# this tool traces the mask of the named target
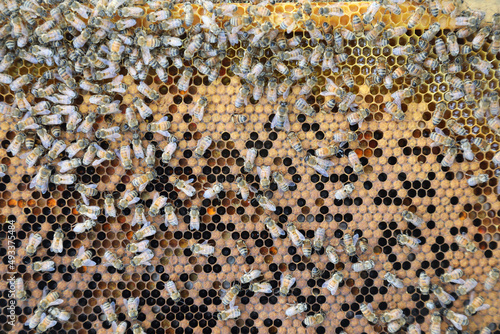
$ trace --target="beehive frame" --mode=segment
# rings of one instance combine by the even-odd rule
[[[444,29],[452,26],[452,19],[425,14],[422,23],[384,48],[370,48],[363,39],[349,42],[344,49],[349,56],[346,64],[354,75],[356,84],[350,91],[357,95],[356,103],[365,105],[373,112],[362,125],[350,129],[357,132],[359,142],[350,144],[348,150],[355,150],[364,165],[365,175],[354,175],[345,157],[331,159],[336,162],[329,179],[321,177],[303,163],[286,141],[286,133],[270,130],[270,115],[278,107],[264,98],[237,111],[233,105],[241,80],[230,71],[230,65],[239,61],[243,48],[229,48],[218,81],[209,85],[206,76],[195,74],[188,92],[179,92],[175,84],[180,76],[177,68],[169,68],[169,81],[163,84],[153,72],[144,81],[162,95],[159,101],[150,103],[155,121],[168,114],[173,125],[169,131],[179,139],[179,148],[167,166],[157,160],[156,169],[158,176],[140,197],[148,207],[155,191],[166,194],[176,208],[180,223],[178,227],[160,228],[150,243],[155,255],[152,266],[126,269],[120,273],[101,265],[74,270],[69,266],[80,245],[95,252],[95,259],[102,258],[106,249],[113,249],[128,266],[130,259],[125,247],[138,227],[129,226],[133,213],[126,209],[115,218],[101,216],[92,231],[76,235],[70,231],[73,224],[83,219],[75,209],[81,196],[71,186],[52,186],[45,195],[27,188],[38,168],[26,168],[24,160],[5,151],[15,135],[13,119],[0,115],[1,163],[8,165],[8,171],[0,184],[0,220],[6,237],[12,220],[16,233],[16,273],[24,278],[30,299],[17,304],[15,326],[1,320],[3,332],[27,333],[23,323],[30,317],[46,286],[59,292],[64,302],[60,307],[73,313],[71,321],[56,325],[55,330],[70,333],[92,333],[111,332],[110,324],[104,320],[100,305],[109,298],[116,300],[119,320],[126,320],[123,298],[141,297],[139,323],[151,333],[260,333],[309,332],[301,325],[305,315],[285,319],[286,303],[307,302],[311,312],[325,311],[326,319],[316,331],[326,333],[379,333],[387,330],[379,324],[374,326],[357,316],[360,303],[371,302],[377,312],[400,307],[411,322],[416,320],[428,334],[429,312],[416,288],[419,270],[424,269],[435,283],[447,267],[462,268],[466,277],[474,277],[480,283],[475,289],[492,307],[471,318],[467,329],[472,333],[487,325],[499,331],[499,284],[489,293],[484,292],[482,283],[491,268],[498,266],[500,231],[497,179],[491,159],[498,148],[497,138],[484,122],[478,122],[464,103],[450,103],[445,118],[456,117],[469,131],[469,138],[479,136],[491,143],[491,149],[485,153],[474,147],[476,160],[471,162],[461,158],[448,170],[441,169],[442,149],[430,146],[431,115],[448,87],[441,71],[431,71],[431,79],[419,86],[413,98],[404,100],[405,122],[397,123],[381,108],[393,92],[410,84],[409,80],[397,79],[392,90],[366,84],[366,76],[372,71],[377,57],[386,57],[389,66],[405,63],[406,57],[392,55],[392,46],[416,42],[416,37],[432,22],[439,21]],[[310,239],[319,226],[326,229],[327,244],[337,245],[344,233],[358,233],[368,240],[370,251],[359,260],[373,258],[377,266],[370,272],[354,273],[346,253],[336,266],[326,263],[326,255],[314,253],[309,260],[285,238],[273,240],[264,227],[263,218],[268,215],[254,200],[243,201],[239,198],[234,178],[240,174],[246,150],[252,147],[259,149],[256,166],[270,165],[298,185],[291,193],[267,192],[279,207],[272,217],[281,223],[292,222]],[[259,269],[275,289],[282,273],[292,273],[298,280],[290,296],[254,294],[247,290],[240,293],[237,303],[242,311],[240,319],[224,322],[216,320],[215,313],[222,310],[221,293],[250,268]],[[134,171],[125,171],[118,159],[94,167],[76,169],[80,182],[98,184],[100,196],[89,201],[103,208],[106,191],[119,198],[125,189],[131,189],[132,174],[148,170],[134,158]],[[321,141],[328,142],[336,131],[349,129],[343,114],[334,112],[307,117],[290,111],[291,130],[298,133],[305,150],[316,149]],[[405,209],[416,212],[426,220],[426,227],[409,230],[423,242],[419,250],[411,253],[398,245],[394,236],[407,229],[400,213]],[[335,297],[320,287],[325,279],[311,280],[311,270],[315,265],[326,270],[323,277],[328,279],[334,268],[344,273],[344,282]],[[2,242],[2,320],[8,316],[8,240],[5,236]],[[498,79],[494,75],[484,76],[464,64],[459,77],[481,79],[487,87],[476,92],[477,101],[485,91],[498,90]],[[318,109],[325,100],[319,93],[328,76],[340,84],[342,75],[317,70],[318,84],[306,101]],[[192,256],[188,246],[195,240],[207,240],[216,247],[215,256],[208,258]],[[340,3],[346,15],[329,21],[333,24],[347,24],[354,13],[363,13],[370,3]],[[184,178],[195,176],[196,196],[190,199],[173,187],[173,176]],[[202,122],[194,122],[186,112],[200,96],[205,96],[210,102]],[[470,255],[457,247],[453,237],[462,231],[472,237],[481,250]],[[202,207],[202,226],[200,232],[189,232],[187,225],[188,210],[193,204]],[[59,226],[66,232],[65,251],[58,256],[48,251],[54,232]],[[32,231],[39,231],[45,239],[34,258],[27,257],[24,247]],[[402,5],[403,13],[400,17],[378,13],[375,19],[396,25],[406,22],[416,5]],[[215,140],[205,157],[197,160],[191,153],[198,139],[208,134]],[[38,259],[54,258],[58,269],[52,274],[35,273],[29,265]],[[335,201],[330,194],[348,180],[356,185],[352,200]],[[202,190],[216,181],[224,182],[226,192],[214,201],[203,200]],[[137,83],[128,75],[123,79],[130,89],[118,98],[122,107],[129,105],[137,94]],[[489,173],[489,184],[471,188],[466,184],[467,173]],[[178,304],[169,299],[164,287],[168,278],[176,282],[184,301]],[[39,75],[48,69],[17,61],[13,73]],[[166,141],[161,135],[148,133],[143,121],[139,126],[145,142],[156,140],[159,158]],[[383,280],[385,272],[395,272],[405,282],[405,289],[397,292]],[[284,3],[271,6],[274,24],[279,14],[297,9],[301,4]],[[90,112],[89,95],[81,93],[76,102],[82,115]],[[245,238],[250,253],[246,260],[237,253],[235,240]],[[112,118],[98,117],[98,127],[123,123],[124,114]],[[250,123],[242,127],[229,120],[235,112],[247,115]],[[498,56],[488,55],[486,42],[478,54],[498,68]],[[10,103],[14,100],[8,87],[0,86],[1,100]],[[295,85],[287,100],[292,107],[301,88]],[[453,303],[452,309],[462,313],[466,296]],[[317,11],[325,3],[313,3],[313,19],[320,21]],[[247,182],[256,184],[255,173],[245,174]],[[63,131],[62,138],[68,142],[76,137]],[[163,216],[153,219],[157,227],[163,222]],[[118,142],[109,144],[112,149],[120,148]],[[132,140],[129,131],[122,140]],[[196,22],[203,11],[198,8]]]

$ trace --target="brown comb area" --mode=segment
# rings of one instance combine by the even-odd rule
[[[176,208],[179,226],[165,228],[163,214],[155,218],[156,236],[148,238],[155,256],[151,266],[129,267],[131,256],[125,249],[140,226],[131,226],[134,209],[119,210],[116,218],[99,216],[97,225],[91,231],[78,234],[71,232],[72,225],[85,220],[75,209],[82,199],[73,186],[51,186],[45,195],[27,188],[39,167],[27,168],[24,159],[4,152],[15,136],[13,119],[0,115],[1,162],[9,167],[0,184],[0,220],[3,230],[1,270],[3,274],[0,323],[5,332],[28,333],[23,324],[32,314],[45,286],[59,293],[64,302],[59,307],[72,313],[72,320],[55,326],[59,333],[107,333],[112,331],[100,307],[106,300],[116,300],[119,321],[127,320],[124,298],[141,297],[138,322],[150,333],[310,333],[302,324],[306,313],[286,319],[287,303],[306,302],[309,306],[308,313],[325,311],[326,319],[316,331],[322,333],[386,333],[387,327],[369,324],[365,318],[357,317],[361,303],[371,303],[377,314],[399,307],[429,334],[430,312],[424,303],[429,299],[418,292],[418,275],[423,269],[435,284],[448,267],[459,268],[479,282],[474,291],[492,307],[469,318],[468,331],[473,332],[493,323],[500,327],[500,284],[485,292],[483,283],[491,269],[498,265],[500,233],[498,185],[492,158],[498,148],[498,139],[484,121],[477,121],[470,107],[461,101],[448,103],[445,120],[453,117],[466,127],[469,139],[481,137],[491,144],[491,149],[483,153],[473,144],[476,160],[471,162],[459,156],[451,168],[442,168],[443,148],[431,146],[432,114],[448,88],[441,70],[431,71],[430,79],[418,86],[414,95],[401,104],[407,118],[398,124],[383,109],[391,94],[410,84],[410,79],[396,79],[392,89],[367,85],[366,78],[375,66],[377,58],[384,57],[391,69],[406,62],[406,57],[392,55],[393,46],[415,44],[425,27],[436,20],[425,13],[421,24],[382,48],[370,47],[362,38],[349,42],[344,51],[350,56],[342,67],[350,68],[356,84],[350,91],[357,95],[356,103],[370,108],[371,114],[359,127],[350,127],[359,137],[344,151],[355,150],[364,166],[364,174],[356,176],[345,157],[332,158],[331,178],[322,177],[304,164],[286,141],[286,133],[270,130],[270,120],[278,106],[264,97],[239,110],[234,105],[241,80],[230,71],[231,64],[239,62],[245,48],[240,44],[229,49],[217,81],[210,85],[206,76],[195,73],[188,91],[178,91],[176,83],[181,74],[173,66],[169,68],[169,81],[163,84],[152,69],[145,82],[160,93],[160,100],[149,103],[156,121],[167,114],[172,124],[169,132],[179,139],[178,148],[168,166],[160,160],[166,142],[163,136],[147,132],[147,123],[141,122],[139,132],[143,137],[143,148],[153,139],[157,144],[156,177],[141,195],[142,202],[149,208],[155,192],[165,195]],[[351,270],[352,263],[346,253],[339,253],[340,264],[328,263],[324,252],[314,252],[309,260],[285,238],[272,239],[262,222],[269,215],[282,225],[292,221],[306,237],[312,239],[319,226],[326,229],[326,244],[337,248],[344,233],[357,234],[367,239],[369,248],[358,260],[375,260],[375,269],[358,273]],[[241,172],[247,149],[254,147],[259,151],[255,166],[269,166],[297,184],[289,192],[279,193],[274,182],[266,193],[279,208],[273,215],[259,207],[252,193],[246,202],[237,194],[236,177],[243,174],[249,184],[259,187],[255,171],[249,174]],[[280,297],[278,292],[266,295],[243,289],[236,301],[242,313],[238,320],[217,321],[216,312],[223,309],[220,299],[223,291],[250,269],[259,269],[277,292],[281,273],[290,273],[298,280],[288,297]],[[76,168],[79,182],[98,185],[99,196],[90,199],[90,204],[104,207],[104,195],[111,192],[117,201],[132,185],[133,175],[148,172],[146,165],[134,158],[134,169],[126,172],[118,159],[95,166]],[[320,142],[329,143],[336,131],[350,129],[345,115],[335,111],[306,118],[294,108],[300,87],[295,84],[289,97],[291,130],[296,132],[306,150],[317,149]],[[10,276],[6,257],[8,222],[14,219],[17,235],[16,271],[32,296],[17,305],[15,326],[7,324],[7,280]],[[498,80],[494,75],[485,76],[464,63],[458,78],[480,80],[486,85],[475,93],[477,102],[488,91],[498,90]],[[342,76],[316,67],[317,84],[306,101],[317,110],[326,102],[320,93],[327,77],[341,84]],[[93,251],[97,266],[72,270],[69,265],[82,245]],[[114,96],[123,112],[138,93],[137,82],[122,69],[128,92]],[[346,15],[331,19],[329,23],[347,25],[353,14],[366,12],[367,3],[342,4]],[[345,280],[334,297],[320,286],[335,270],[342,271]],[[49,69],[18,60],[13,66],[12,76],[30,73],[37,77]],[[209,102],[202,122],[194,122],[186,111],[203,95]],[[173,187],[174,176],[185,180],[193,176],[197,194],[192,199]],[[191,255],[190,244],[206,239],[215,249],[215,254],[209,258]],[[413,253],[397,244],[396,236],[405,231],[422,241]],[[479,249],[475,254],[467,253],[455,243],[454,235],[466,232]],[[106,249],[115,252],[127,267],[121,272],[103,266]],[[58,226],[65,231],[64,252],[54,255],[48,248]],[[25,249],[28,236],[38,231],[44,240],[34,257],[27,257]],[[204,158],[196,159],[192,153],[198,140],[208,134],[214,139]],[[194,204],[201,208],[201,230],[191,233],[188,224],[189,210]],[[350,180],[356,187],[351,199],[335,201],[332,194]],[[94,129],[118,125],[125,121],[124,113],[97,119]],[[415,212],[427,222],[419,228],[409,227],[400,214],[404,210]],[[31,263],[46,259],[56,261],[56,272],[39,273],[32,270]],[[386,15],[381,20],[396,25],[406,21],[416,6],[404,5],[402,16]],[[226,189],[214,200],[203,200],[203,189],[221,181]],[[467,175],[481,172],[490,175],[489,183],[474,187],[467,186]],[[175,281],[183,301],[174,304],[164,287],[168,280]],[[393,272],[406,284],[403,290],[389,286],[383,279],[386,272]],[[89,95],[81,94],[75,102],[84,117],[90,110]],[[490,45],[487,41],[477,54],[497,67],[499,59],[486,51]],[[269,7],[276,14],[298,9],[299,4],[277,4]],[[244,126],[232,124],[231,116],[236,112],[248,116],[249,122]],[[245,260],[236,249],[237,239],[244,239],[250,252]],[[8,87],[1,85],[0,100],[12,104],[14,97]],[[469,296],[462,296],[453,303],[453,310],[462,314]],[[133,138],[128,131],[118,142],[108,142],[110,149],[116,149]],[[310,278],[313,266],[325,271],[319,280]],[[444,28],[452,25],[452,19],[440,16],[438,20]],[[313,5],[313,18],[320,23],[319,3]],[[305,37],[301,47],[311,49],[307,33],[295,32]],[[61,137],[68,142],[76,137],[63,131]],[[447,283],[444,287],[450,294],[456,287]],[[449,30],[444,29],[436,35],[444,39]]]

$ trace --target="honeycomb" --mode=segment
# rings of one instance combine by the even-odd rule
[[[170,133],[179,139],[178,148],[169,164],[160,161],[166,137],[148,131],[146,121],[139,124],[144,149],[150,141],[156,142],[156,177],[140,195],[140,203],[150,208],[155,193],[165,196],[175,208],[180,225],[165,227],[163,214],[152,219],[157,231],[148,244],[155,255],[151,265],[133,268],[127,247],[139,225],[131,226],[134,208],[118,209],[117,217],[98,216],[96,226],[88,232],[76,234],[71,228],[85,218],[75,209],[82,199],[74,185],[50,185],[45,195],[28,187],[39,166],[27,168],[24,158],[5,152],[16,134],[13,119],[0,114],[1,162],[9,168],[0,183],[0,220],[2,224],[0,321],[3,332],[24,333],[35,332],[22,325],[31,317],[45,287],[58,292],[64,302],[58,307],[72,313],[70,321],[57,323],[51,332],[74,334],[112,332],[100,305],[107,301],[115,301],[118,320],[139,324],[149,333],[387,333],[387,325],[369,323],[361,314],[359,305],[370,302],[377,314],[396,308],[402,309],[408,323],[418,323],[428,334],[431,311],[427,302],[434,299],[418,291],[418,275],[424,270],[435,284],[450,267],[463,269],[465,278],[474,277],[479,283],[475,290],[492,307],[469,318],[468,332],[475,333],[487,325],[495,333],[500,333],[500,284],[485,292],[483,283],[489,271],[498,265],[500,232],[498,180],[492,157],[498,149],[498,138],[484,121],[478,121],[463,100],[449,103],[443,120],[454,118],[464,125],[468,139],[482,138],[491,145],[485,153],[473,144],[475,161],[465,160],[460,152],[451,168],[441,167],[443,147],[431,146],[432,114],[450,88],[440,67],[430,72],[430,77],[415,88],[415,94],[403,100],[404,122],[395,122],[383,108],[391,94],[410,85],[410,78],[396,79],[390,91],[382,85],[369,85],[368,75],[375,69],[377,59],[384,57],[391,70],[406,63],[406,57],[393,55],[394,47],[415,43],[432,22],[442,23],[436,38],[444,37],[453,28],[453,19],[441,14],[437,19],[426,13],[418,25],[384,47],[372,47],[362,37],[346,44],[347,61],[342,66],[350,69],[356,83],[349,91],[356,94],[356,103],[372,111],[363,124],[350,126],[338,109],[308,117],[293,108],[301,87],[295,84],[288,98],[291,130],[298,134],[305,151],[315,150],[322,143],[329,143],[337,131],[355,131],[359,140],[342,147],[344,153],[330,159],[335,163],[327,179],[308,167],[286,141],[286,132],[271,129],[272,114],[279,106],[263,97],[239,109],[233,105],[242,80],[231,71],[231,65],[240,61],[246,44],[229,47],[217,80],[211,84],[206,76],[196,72],[187,91],[179,91],[176,84],[182,74],[176,67],[169,67],[167,83],[151,71],[144,82],[160,94],[158,101],[147,101],[156,121],[166,115],[171,123]],[[308,258],[285,237],[273,239],[262,221],[269,215],[285,229],[286,222],[294,222],[301,233],[312,240],[318,227],[326,229],[326,245],[338,246],[345,233],[366,238],[369,250],[358,259],[341,252],[339,264],[328,262],[323,249]],[[148,172],[144,163],[133,158],[134,168],[126,171],[119,159],[76,169],[78,182],[98,185],[99,194],[90,199],[90,204],[103,208],[107,193],[120,200],[126,190],[132,190],[133,175]],[[243,172],[244,156],[251,147],[258,150],[255,166],[269,166],[296,184],[286,193],[279,192],[274,181],[265,193],[278,207],[273,214],[259,206],[252,192],[248,200],[243,200],[234,181],[240,174],[255,188],[260,188],[258,175]],[[274,290],[269,294],[251,292],[245,284],[236,301],[242,315],[236,320],[218,321],[223,293],[249,269],[258,269]],[[125,109],[139,93],[136,81],[122,68],[127,91],[112,98],[120,101],[121,114],[98,117],[94,129],[125,123]],[[498,91],[498,77],[491,73],[485,76],[464,62],[458,78],[482,80],[484,88],[476,90],[475,98],[478,102],[487,92]],[[10,323],[8,279],[14,274],[23,278],[30,298],[15,305],[15,324]],[[343,75],[314,68],[318,82],[305,101],[318,111],[326,99],[320,93],[328,78],[341,85]],[[370,2],[341,3],[345,16],[327,18],[329,24],[349,26],[353,15],[365,13]],[[377,13],[374,19],[395,27],[406,22],[418,4],[402,4],[402,15]],[[13,76],[31,73],[36,77],[50,69],[17,59],[11,70]],[[97,266],[73,269],[70,265],[81,245],[91,251]],[[271,22],[278,23],[281,14],[295,11],[301,3],[277,3],[266,7],[272,11]],[[202,122],[194,121],[187,111],[203,96],[209,100]],[[140,314],[135,323],[126,315],[124,298],[140,297]],[[321,285],[337,270],[345,277],[334,297]],[[25,248],[30,233],[39,232],[44,239],[35,256],[27,256]],[[204,241],[216,248],[213,257],[194,256],[189,245]],[[458,247],[454,236],[465,232],[480,250],[472,254]],[[196,195],[190,198],[173,186],[173,179],[194,180]],[[290,273],[297,279],[288,297],[279,296],[280,276]],[[103,265],[106,250],[114,251],[127,267],[121,271]],[[201,159],[192,155],[198,139],[209,134],[214,141]],[[304,317],[321,311],[327,314],[323,323],[310,331],[303,326]],[[415,251],[398,245],[396,237],[404,232],[422,241]],[[49,248],[57,228],[64,230],[64,252],[55,255]],[[51,258],[57,265],[53,273],[34,272],[31,263]],[[199,231],[189,231],[189,209],[194,206],[200,207],[201,222]],[[14,271],[9,267],[9,221],[16,229]],[[338,201],[331,195],[349,181],[357,187],[351,197]],[[289,303],[308,303],[307,313],[288,318],[284,316]],[[408,210],[422,217],[426,223],[418,228],[403,221],[402,210]],[[89,94],[80,90],[75,103],[83,115],[90,113]],[[133,139],[130,130],[117,141],[100,141],[102,148],[116,149]],[[353,150],[364,166],[364,174],[355,175],[346,157]],[[498,68],[499,56],[488,53],[489,41],[475,54]],[[203,198],[203,191],[217,182],[223,183],[225,189],[213,200]],[[468,177],[479,172],[489,174],[489,182],[473,187],[467,186]],[[165,289],[168,280],[174,280],[183,300],[175,303]],[[404,283],[404,289],[396,289],[383,280],[386,272],[395,273]],[[351,269],[354,262],[371,260],[376,264],[372,270],[356,273]],[[457,297],[450,307],[461,314],[468,302],[468,296]],[[7,86],[0,86],[0,100],[11,104],[15,98]],[[301,36],[304,49],[313,48],[307,32],[295,31],[286,37]],[[238,254],[236,240],[244,239],[250,253],[245,258]],[[246,115],[250,121],[243,126],[230,122],[233,113]],[[318,24],[326,20],[317,14],[324,3],[312,3],[313,18]],[[76,138],[63,128],[61,139],[70,142]],[[320,279],[311,278],[314,266],[323,271]],[[195,24],[203,13],[201,6],[195,5]],[[238,4],[238,13],[243,13],[248,4]],[[452,293],[456,287],[447,283],[445,290]],[[437,126],[450,133],[443,122]],[[459,42],[470,43],[472,36]]]

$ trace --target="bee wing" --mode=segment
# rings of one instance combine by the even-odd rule
[[[115,77],[111,82],[113,85],[117,85],[121,83],[122,81],[124,76],[123,75],[119,75]]]
[[[291,127],[288,115],[285,117],[284,126],[285,131],[289,132],[291,128]]]
[[[458,284],[463,284],[466,282],[462,279],[457,279],[455,280],[451,280],[451,282]]]
[[[138,189],[140,192],[144,191],[149,182],[148,183],[144,183],[140,185]]]
[[[84,252],[85,254],[85,250],[84,246],[81,246],[78,251],[77,257],[79,257],[83,256]]]
[[[184,183],[189,184],[193,182],[195,180],[191,179],[186,180],[188,181],[184,181]]]
[[[73,232],[78,233],[83,233],[85,231],[85,227],[84,229],[83,224],[79,223],[77,224],[73,227]]]
[[[129,302],[128,307],[132,307],[136,309],[138,308],[140,302],[140,298],[138,297],[137,297],[133,300],[134,301],[130,303]]]
[[[143,227],[146,227],[150,225],[150,221],[149,221],[145,219],[143,221]]]
[[[258,191],[256,188],[250,185],[248,185],[249,190],[254,193],[257,193]]]
[[[81,194],[83,202],[87,205],[89,205],[89,199],[83,194]]]
[[[156,131],[165,137],[169,137],[172,135],[167,131]]]
[[[285,279],[285,274],[282,273],[280,280],[280,285],[283,285],[284,277]]]
[[[318,165],[313,166],[314,169],[323,176],[328,177],[329,177],[329,175],[326,170],[322,167]]]
[[[447,319],[450,320],[455,327],[456,328],[459,330],[462,330],[462,328],[461,324],[452,319]]]
[[[36,174],[31,181],[29,187],[31,189],[35,187],[37,181],[38,175],[39,174]]]
[[[261,178],[262,178],[261,176],[262,172],[262,168],[258,166],[257,167],[257,173],[260,179]],[[271,123],[271,127],[273,127],[272,125]]]
[[[92,162],[92,166],[94,166],[94,167],[99,165],[103,162],[105,161],[104,157],[103,159],[99,159],[95,160]]]
[[[357,234],[356,234],[352,237],[353,243],[354,247],[357,243],[359,239],[359,235]]]
[[[326,280],[322,285],[322,288],[327,288],[328,285],[331,279],[328,279],[330,280]]]
[[[114,333],[118,332],[117,331],[117,326],[116,322],[112,322],[112,328]],[[127,303],[126,299],[125,302],[126,303]]]
[[[491,307],[489,304],[484,304],[479,307],[475,309],[477,310],[475,311],[480,311],[488,309]]]
[[[300,232],[298,230],[296,231],[298,238],[299,236],[299,239],[303,241],[304,240],[306,239],[304,235]]]
[[[129,205],[135,204],[136,203],[140,201],[140,198],[138,197],[136,197],[132,199],[129,203]]]
[[[473,299],[474,299],[476,294],[475,293],[473,290],[470,294],[469,299],[469,304],[472,303]]]
[[[366,304],[367,308],[370,312],[374,312],[373,308],[371,304]]]
[[[271,122],[271,128],[274,129],[276,127],[278,120],[277,114],[275,114],[273,120]]]
[[[62,304],[64,301],[62,299],[58,299],[48,304],[48,306],[54,306]]]

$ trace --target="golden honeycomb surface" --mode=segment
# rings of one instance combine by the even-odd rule
[[[441,167],[443,148],[431,146],[432,114],[448,88],[442,70],[431,71],[431,78],[418,86],[414,95],[403,101],[404,121],[396,122],[383,109],[391,94],[409,84],[409,79],[396,79],[392,89],[368,85],[367,78],[379,57],[384,57],[391,68],[404,63],[407,57],[392,55],[392,49],[398,45],[413,44],[431,22],[440,21],[443,29],[437,36],[445,36],[454,23],[449,17],[425,15],[420,24],[382,48],[368,46],[364,38],[351,41],[344,47],[349,59],[341,66],[350,68],[355,80],[356,103],[370,108],[371,114],[356,130],[358,142],[350,143],[348,150],[354,150],[364,164],[364,174],[355,176],[346,157],[330,159],[335,163],[328,180],[308,168],[286,141],[286,133],[270,129],[270,117],[279,106],[263,97],[240,109],[233,106],[241,81],[230,69],[231,64],[239,62],[244,49],[242,44],[229,48],[218,79],[209,85],[205,75],[195,74],[187,91],[179,91],[176,85],[180,72],[173,67],[169,68],[169,80],[164,84],[152,70],[145,82],[160,93],[160,99],[149,104],[156,121],[167,114],[172,124],[169,132],[179,139],[178,149],[168,165],[156,160],[158,176],[140,198],[147,204],[156,192],[165,192],[176,207],[180,225],[158,229],[150,244],[155,256],[150,267],[131,267],[130,254],[124,249],[140,226],[131,226],[133,212],[119,211],[116,218],[101,216],[92,231],[79,234],[68,232],[73,224],[84,221],[75,209],[82,199],[73,186],[52,186],[45,195],[28,187],[39,167],[27,168],[23,158],[7,154],[5,150],[15,136],[13,119],[0,114],[0,162],[9,166],[0,186],[0,220],[4,233],[1,247],[8,249],[8,222],[14,218],[18,241],[15,259],[17,276],[23,276],[30,298],[17,304],[15,325],[1,324],[3,332],[27,333],[23,323],[31,316],[45,286],[58,292],[64,301],[59,307],[72,313],[72,320],[55,326],[62,333],[107,333],[112,331],[99,306],[110,298],[115,300],[120,320],[125,320],[124,297],[141,297],[139,322],[148,333],[199,333],[303,333],[316,332],[303,326],[304,314],[286,319],[284,312],[291,302],[307,302],[311,311],[327,313],[321,326],[326,333],[339,333],[341,327],[348,333],[387,333],[386,326],[369,324],[366,319],[357,317],[360,303],[370,303],[378,313],[399,307],[428,333],[430,313],[418,292],[418,272],[425,270],[434,283],[439,283],[439,275],[450,267],[463,269],[465,278],[474,277],[479,283],[475,290],[492,307],[470,318],[467,329],[472,333],[490,324],[500,330],[500,283],[490,292],[484,290],[483,283],[489,271],[498,266],[500,233],[498,181],[491,160],[498,147],[498,139],[485,122],[473,117],[471,108],[462,101],[448,103],[445,119],[456,118],[469,132],[468,138],[481,137],[491,144],[491,150],[483,152],[473,145],[475,161],[461,159],[447,170]],[[309,259],[286,238],[272,239],[262,222],[269,215],[280,223],[293,222],[309,239],[320,226],[326,230],[326,245],[338,246],[343,233],[360,234],[368,241],[369,251],[359,256],[360,261],[374,259],[375,267],[371,272],[355,273],[348,255],[339,252],[341,260],[334,268],[344,274],[344,283],[334,297],[320,286],[325,279],[311,280],[311,270],[315,265],[329,276],[335,270],[324,254],[313,253]],[[227,179],[242,174],[243,159],[251,146],[259,149],[256,166],[269,166],[297,184],[295,190],[283,193],[276,190],[268,193],[279,208],[278,213],[271,214],[256,205],[253,193],[246,202],[238,196],[236,183]],[[242,313],[238,320],[216,321],[215,313],[223,309],[219,299],[228,287],[250,269],[261,269],[263,279],[278,287],[281,273],[290,273],[298,280],[289,296],[254,294],[246,289],[235,301]],[[288,98],[291,130],[297,133],[305,150],[316,149],[322,143],[330,142],[335,132],[349,129],[345,114],[336,111],[303,117],[293,107],[301,87],[295,84]],[[118,159],[97,166],[76,169],[80,182],[98,184],[99,197],[89,199],[92,205],[104,206],[104,196],[109,192],[118,200],[126,189],[132,189],[133,175],[148,172],[144,163],[134,158],[134,169],[126,171]],[[410,231],[423,242],[416,251],[398,246],[395,236],[408,228],[401,215],[406,208],[424,218],[425,225]],[[477,91],[475,98],[479,101],[485,92],[498,90],[498,79],[492,74],[484,76],[465,63],[458,77],[482,80],[485,88]],[[320,94],[327,77],[341,84],[342,74],[317,69],[318,84],[306,101],[318,110],[326,100]],[[92,250],[101,261],[97,266],[70,270],[69,265],[81,245]],[[340,3],[346,15],[328,19],[332,25],[347,25],[354,14],[366,12],[367,2]],[[127,93],[115,96],[123,111],[138,93],[137,82],[123,70]],[[204,208],[201,233],[191,232],[184,219],[193,205]],[[405,23],[417,6],[404,4],[400,16],[379,14],[374,18],[395,26]],[[62,227],[66,234],[65,253],[57,255],[47,253],[56,227]],[[173,187],[174,176],[186,179],[193,176],[197,194],[191,199]],[[191,243],[206,239],[216,250],[213,257],[193,256],[189,250]],[[202,95],[209,100],[202,123],[193,121],[187,112]],[[458,249],[453,236],[465,231],[480,250],[473,254]],[[127,267],[123,272],[105,268],[103,256],[107,249],[114,251]],[[24,247],[32,231],[39,231],[44,241],[33,258],[27,256]],[[185,153],[194,151],[197,140],[206,135],[212,136],[213,143],[204,157],[199,159]],[[204,203],[202,190],[212,185],[216,179],[224,184],[225,195]],[[34,272],[31,267],[34,258],[53,259],[57,270],[51,274]],[[40,75],[49,69],[17,60],[12,73]],[[332,196],[349,179],[356,187],[351,200],[338,203]],[[281,13],[291,12],[301,5],[296,3],[280,3],[267,6],[273,13],[271,21],[276,23]],[[0,266],[3,277],[0,288],[4,292],[3,317],[7,315],[7,281],[11,274],[5,260]],[[168,279],[175,281],[184,302],[177,304],[170,299],[164,286]],[[96,129],[124,123],[124,113],[109,117],[98,117]],[[490,177],[489,183],[474,187],[467,186],[468,174],[487,173]],[[406,284],[404,289],[391,288],[383,278],[386,272],[395,273]],[[91,108],[88,94],[81,92],[76,102],[84,117]],[[498,68],[499,57],[487,53],[488,41],[476,54]],[[247,260],[237,253],[235,241],[244,238],[250,252]],[[14,98],[7,86],[0,86],[0,100],[11,104]],[[132,140],[132,133],[127,131],[119,141],[108,143],[112,150]],[[234,113],[247,115],[249,122],[243,126],[229,121]],[[462,296],[453,303],[453,310],[462,314],[468,296]],[[158,159],[166,142],[163,136],[154,133]],[[147,123],[140,123],[144,149],[148,144]],[[313,19],[322,22],[317,10],[325,3],[313,3]],[[61,138],[69,142],[76,136],[63,131]],[[254,172],[245,175],[249,183],[257,183]],[[157,228],[165,220],[161,214],[153,220]],[[307,41],[301,47],[311,48],[308,37],[297,31]],[[456,287],[447,283],[445,290],[451,293]],[[199,22],[202,9],[198,9],[195,22]],[[239,4],[242,13],[247,5]]]

